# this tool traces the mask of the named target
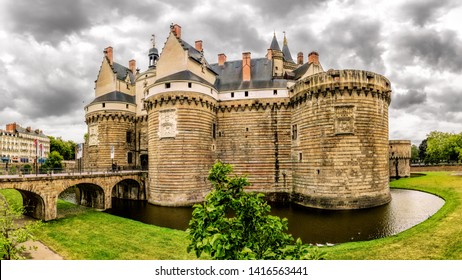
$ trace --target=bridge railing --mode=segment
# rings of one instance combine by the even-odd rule
[[[148,171],[137,167],[129,167],[115,166],[117,167],[103,168],[54,168],[40,169],[36,170],[10,169],[0,169],[0,177],[15,177],[28,176],[26,177],[35,176],[47,176],[80,175],[103,174],[130,173],[144,171]]]

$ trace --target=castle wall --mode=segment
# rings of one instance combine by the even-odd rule
[[[271,99],[247,100],[220,102],[219,109],[217,115],[218,122],[217,145],[217,157],[222,161],[233,165],[234,173],[247,176],[252,185],[245,189],[267,193],[282,193],[291,190],[290,136],[290,107],[288,98],[277,100]]]
[[[98,169],[111,170],[112,161],[122,168],[133,167],[134,163],[128,163],[128,153],[133,152],[134,148],[133,132],[135,131],[134,123],[135,117],[135,113],[121,112],[109,112],[111,113],[95,112],[97,113],[87,114],[86,120],[89,130],[89,139],[87,148],[84,169]],[[127,131],[132,132],[131,142],[127,144]],[[114,146],[114,160],[111,159],[111,146]]]
[[[292,125],[296,125],[296,139],[292,140],[292,147],[294,199],[297,203],[315,208],[338,209],[347,209],[371,207],[386,203],[390,200],[387,153],[388,149],[388,128],[389,82],[382,76],[369,72],[354,70],[343,70],[317,74],[299,82],[294,86],[292,99],[293,105]]]
[[[411,170],[411,141],[407,140],[389,140],[389,173],[390,177],[409,177]]]
[[[182,92],[159,93],[148,97],[147,102],[148,111],[149,175],[148,202],[155,204],[169,206],[182,206],[202,202],[205,196],[212,188],[207,180],[208,172],[215,160],[216,141],[213,137],[212,131],[217,122],[216,117],[216,100],[209,96],[196,92]]]

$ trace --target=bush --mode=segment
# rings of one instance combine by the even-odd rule
[[[293,237],[286,232],[288,225],[287,219],[269,215],[270,207],[263,198],[262,194],[244,192],[244,187],[250,185],[246,177],[237,177],[231,178],[227,175],[233,171],[231,165],[216,162],[209,173],[208,179],[212,183],[213,189],[207,196],[205,202],[194,206],[193,215],[187,231],[191,242],[187,248],[188,252],[195,251],[197,258],[203,253],[209,254],[212,259],[228,260],[247,259],[321,259],[323,255],[316,251],[310,252],[308,245],[302,243],[299,238],[295,243]]]

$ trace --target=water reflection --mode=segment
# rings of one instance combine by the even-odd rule
[[[423,221],[432,215],[443,206],[445,200],[430,194],[416,191],[392,189],[392,201],[386,205],[368,209],[340,211],[332,211],[307,208],[295,205],[289,206],[272,206],[272,215],[289,218],[289,232],[295,237],[300,237],[304,242],[313,243],[339,243],[353,241],[369,240],[396,234],[409,228]],[[145,202],[116,199],[112,200],[113,208],[106,211],[112,214],[164,227],[185,230],[191,218],[192,209],[188,207],[176,208],[155,206]]]

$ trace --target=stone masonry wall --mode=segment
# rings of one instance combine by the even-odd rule
[[[389,171],[390,177],[410,177],[411,167],[410,163],[411,157],[411,141],[407,140],[389,140]]]
[[[216,117],[216,100],[211,97],[199,93],[189,92],[170,92],[156,95],[147,100],[148,113],[149,117],[148,126],[149,152],[149,181],[148,202],[155,204],[169,206],[176,206],[191,205],[202,201],[211,188],[210,184],[207,180],[208,172],[216,158],[216,141],[213,137],[212,131],[217,122]]]
[[[134,160],[132,164],[128,164],[128,152],[132,151],[133,152],[135,148],[134,144],[135,120],[134,122],[135,113],[120,112],[113,112],[107,113],[97,112],[86,116],[87,125],[93,127],[97,127],[97,145],[88,145],[86,155],[85,164],[84,168],[86,169],[111,170],[112,161],[122,168],[128,167],[134,164]],[[132,132],[131,142],[127,144],[127,131]],[[111,146],[114,146],[114,160],[111,159]]]
[[[390,199],[388,169],[388,107],[390,100],[390,88],[388,80],[381,76],[370,72],[354,70],[341,70],[317,74],[299,82],[292,88],[293,92],[292,98],[293,106],[292,124],[297,126],[297,139],[292,141],[292,145],[294,200],[300,204],[316,208],[337,209],[349,209],[370,207],[387,203]]]
[[[217,115],[218,123],[217,146],[217,156],[222,162],[233,164],[234,174],[246,175],[252,185],[245,189],[267,193],[286,193],[291,192],[290,130],[290,120],[291,112],[289,99],[281,99],[276,100],[272,99],[229,101],[220,103]]]

